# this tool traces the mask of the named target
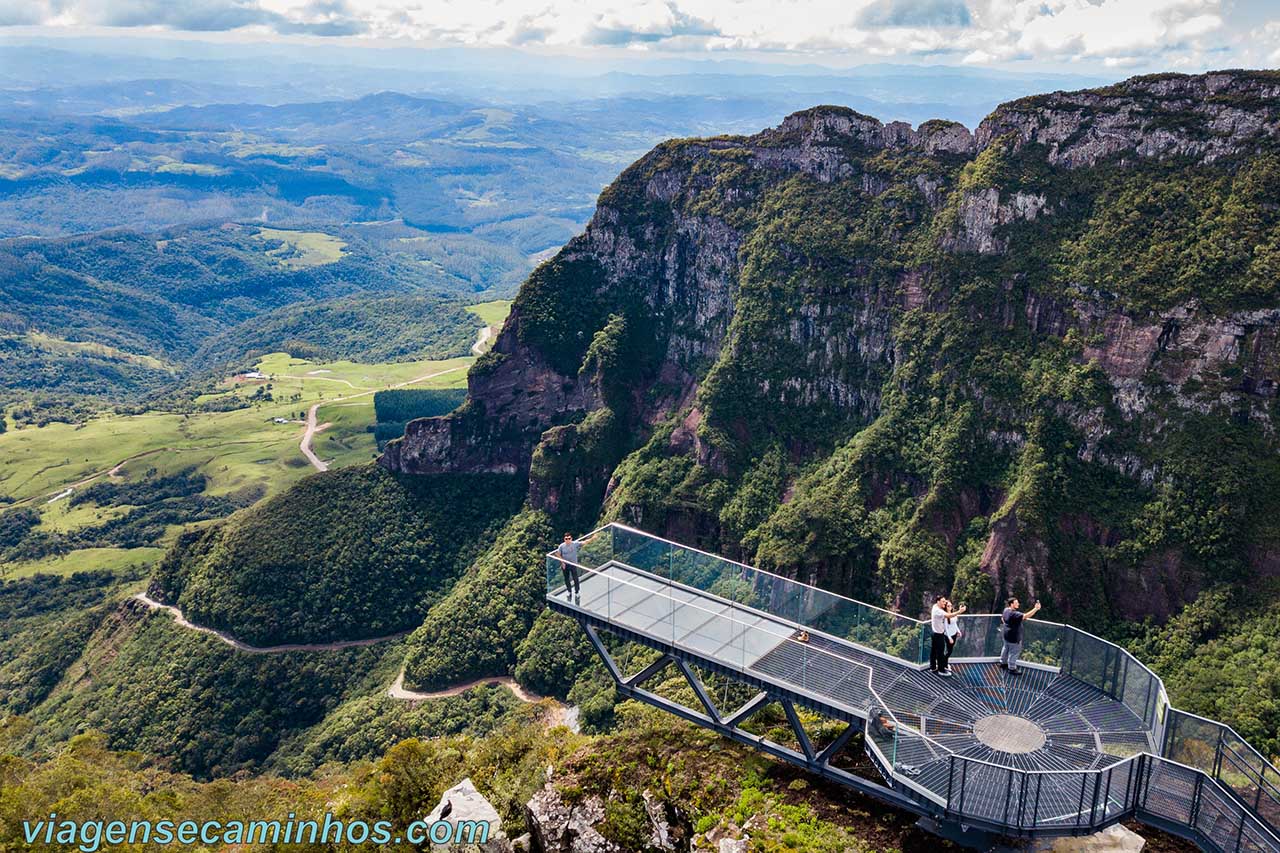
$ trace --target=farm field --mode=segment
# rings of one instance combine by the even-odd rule
[[[495,300],[467,306],[467,310],[479,317],[487,325],[493,327],[500,327],[510,312],[512,300]]]
[[[190,470],[206,477],[205,495],[273,495],[314,471],[299,449],[308,408],[318,403],[317,421],[329,425],[315,435],[313,450],[333,468],[368,461],[377,453],[370,427],[374,423],[373,392],[390,387],[440,388],[463,387],[471,358],[379,364],[345,362],[317,363],[277,353],[264,357],[250,373],[226,379],[217,391],[198,400],[206,404],[234,395],[253,401],[246,408],[185,414],[154,412],[136,415],[105,414],[80,425],[58,423],[0,433],[0,493],[18,507],[28,507],[40,513],[39,531],[68,533],[86,525],[100,524],[125,513],[121,507],[69,506],[73,491],[101,481],[128,482]],[[158,560],[161,548],[86,548],[4,567],[6,578],[41,572],[67,573],[92,568],[115,568]],[[182,528],[176,524],[166,532],[166,541]]]

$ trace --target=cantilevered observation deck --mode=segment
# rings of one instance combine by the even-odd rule
[[[1172,708],[1161,680],[1124,649],[1070,626],[1037,619],[1024,623],[1023,673],[1013,676],[998,668],[999,615],[964,615],[949,680],[928,672],[929,624],[619,525],[611,523],[580,540],[580,595],[566,590],[560,557],[547,555],[548,604],[580,622],[625,696],[648,702],[727,736],[940,823],[1016,837],[1086,834],[1132,817],[1189,838],[1208,851],[1280,851],[1280,773],[1228,726]],[[798,750],[746,731],[739,724],[774,702],[786,713]],[[631,676],[622,672],[601,637],[601,631],[658,650],[658,659]],[[672,665],[682,673],[700,702],[693,709],[645,689],[644,683]],[[796,711],[798,706],[846,725],[839,736],[822,745],[813,743]],[[883,783],[840,767],[841,754],[858,733]],[[718,708],[697,670],[749,691],[750,697],[737,708]]]

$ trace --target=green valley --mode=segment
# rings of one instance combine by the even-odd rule
[[[91,505],[67,509],[77,493],[100,483],[132,482],[191,470],[206,479],[202,494],[231,501],[228,511],[280,492],[314,470],[300,450],[309,408],[314,407],[319,428],[312,443],[317,456],[333,467],[369,462],[376,452],[373,400],[377,390],[397,386],[446,389],[463,387],[470,358],[373,364],[349,362],[313,362],[276,353],[257,362],[253,371],[227,379],[194,399],[194,411],[182,413],[100,414],[78,424],[56,423],[0,433],[0,491],[14,508],[31,508],[40,514],[40,524],[31,531],[54,540],[42,547],[50,553],[10,554],[0,570],[7,578],[42,571],[67,573],[82,569],[152,563],[182,526],[170,524],[162,537],[139,546],[126,548],[78,547],[68,534],[103,522],[104,508]]]
[[[5,172],[28,196],[0,194],[0,231],[65,178],[78,223],[96,180],[128,199],[183,181],[194,197],[238,209],[231,221],[0,240],[0,851],[15,848],[27,812],[127,818],[309,815],[418,820],[468,776],[510,833],[493,850],[559,853],[863,853],[1028,847],[1123,822],[1156,853],[1272,853],[1273,757],[1280,754],[1280,580],[1280,71],[1140,76],[1114,86],[1011,100],[971,129],[947,120],[885,123],[844,106],[812,106],[756,133],[666,140],[624,169],[587,211],[582,189],[643,133],[595,108],[614,136],[607,156],[574,131],[587,107],[484,106],[387,92],[347,102],[197,105],[68,123],[69,146]],[[947,599],[968,607],[954,673],[946,662]],[[49,120],[34,113],[0,134],[36,147]],[[555,193],[556,170],[581,159],[598,164]],[[563,561],[583,560],[581,591]]]

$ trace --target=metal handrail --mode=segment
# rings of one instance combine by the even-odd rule
[[[1243,756],[1255,758],[1260,766],[1241,766],[1237,756],[1231,756],[1230,764],[1258,788],[1260,797],[1264,790],[1270,799],[1280,801],[1275,795],[1280,788],[1265,777],[1269,768],[1280,780],[1280,771],[1232,727],[1218,721],[1178,709],[1169,701],[1166,685],[1156,673],[1124,647],[1072,625],[1040,619],[1037,624],[1061,629],[1059,667],[1068,664],[1066,642],[1068,632],[1095,641],[1117,655],[1116,661],[1124,661],[1127,682],[1128,667],[1135,667],[1152,681],[1139,715],[1148,734],[1158,734],[1175,724],[1174,714],[1197,719],[1217,729],[1219,748],[1225,742],[1227,732],[1247,749]],[[1216,761],[1214,771],[1189,766],[1165,756],[1170,738],[1166,736],[1161,744],[1152,744],[1157,751],[1146,751],[1120,759],[1103,767],[1074,770],[1022,770],[974,758],[962,757],[915,727],[906,726],[875,689],[872,680],[874,671],[870,666],[802,643],[807,651],[823,654],[866,670],[868,695],[877,701],[882,712],[894,721],[895,738],[905,731],[911,736],[916,736],[956,760],[997,768],[1006,773],[1023,775],[1082,776],[1105,773],[1145,755],[1195,772],[1214,782],[1235,804],[1254,817],[1274,838],[1275,832],[1220,774],[1221,764]],[[611,529],[624,531],[683,552],[704,556],[716,562],[804,589],[917,626],[926,625],[926,621],[851,598],[804,582],[657,536],[619,522],[611,522],[597,528],[584,538],[593,537]],[[844,640],[785,617],[728,599],[719,599],[734,607],[758,614],[780,625],[787,625],[835,640]],[[547,557],[599,575],[597,570],[564,559],[553,550]],[[783,641],[798,642],[789,635],[783,636],[756,625],[753,630],[763,630]],[[920,661],[910,661],[887,652],[877,652],[912,666],[918,666]],[[996,618],[999,614],[965,613],[967,619]],[[1113,682],[1111,689],[1120,691],[1119,700],[1127,706],[1123,694],[1124,686]],[[832,697],[832,704],[857,712],[850,706]],[[681,606],[712,612],[683,600]],[[653,575],[668,583],[684,586],[674,579]],[[631,584],[652,596],[655,591],[636,584]],[[708,595],[705,590],[685,587]],[[613,577],[614,583],[629,583]],[[621,560],[612,560],[620,565],[627,565]],[[1073,652],[1077,640],[1072,639]]]
[[[1232,727],[1228,724],[1187,711],[1176,708],[1170,705],[1169,710],[1190,718],[1196,719],[1214,726],[1223,732],[1228,732],[1236,737],[1254,755],[1265,765],[1272,768],[1280,777],[1280,771],[1241,735]]]
[[[870,608],[894,617],[908,620],[921,625],[927,624],[927,620],[922,620],[862,601],[791,578],[687,545],[666,539],[619,522],[611,522],[597,528],[585,536],[593,536],[609,528],[616,528],[667,544],[679,549],[696,553],[758,573],[811,589],[857,605]]]
[[[893,718],[896,727],[902,726],[901,721],[873,685],[874,669],[868,665],[796,640],[791,635],[795,630],[782,634],[760,626],[749,626],[744,622],[722,612],[708,609],[699,605],[624,579],[611,576],[607,578],[610,583],[625,585],[639,590],[651,597],[655,596],[666,599],[679,606],[695,609],[714,617],[727,618],[748,630],[755,630],[769,635],[783,642],[792,642],[807,652],[826,656],[845,665],[852,665],[866,672],[868,693],[878,704],[879,708]],[[814,634],[834,640],[838,639],[822,632],[730,599],[719,599],[734,608],[738,608],[758,614],[772,621],[809,631]],[[547,557],[598,576],[605,576],[602,571],[563,558],[551,551]],[[948,754],[954,752],[917,729],[908,726],[906,730],[917,733],[923,739]],[[857,717],[859,711],[868,712],[872,708],[859,709],[831,696],[828,700],[835,705],[842,706]],[[677,582],[653,576],[670,584],[684,586]],[[627,565],[618,561],[610,561],[622,566]],[[638,571],[635,567],[626,567]]]
[[[1125,763],[1133,761],[1142,755],[1149,755],[1150,753],[1140,752],[1132,755],[1119,758],[1110,764],[1094,768],[1082,768],[1074,770],[1023,769],[1000,764],[972,757],[956,755],[956,760],[987,766],[1009,772],[1027,775],[1070,775],[1103,773],[1111,770]]]

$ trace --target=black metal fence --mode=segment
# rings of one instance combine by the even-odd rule
[[[1280,839],[1262,818],[1227,786],[1203,771],[1167,759],[1143,753],[1119,761],[1107,767],[1089,771],[1024,771],[952,755],[950,763],[945,813],[969,824],[1015,835],[1054,831],[1075,834],[1093,832],[1129,816],[1195,839],[1205,848],[1223,853],[1280,853]]]

